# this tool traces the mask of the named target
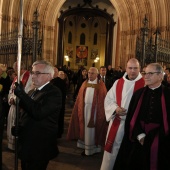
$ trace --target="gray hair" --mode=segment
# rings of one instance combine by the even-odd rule
[[[99,72],[97,68],[95,67],[91,67],[88,69],[92,69],[96,70],[97,75]]]
[[[54,67],[50,62],[43,60],[38,60],[36,61],[32,64],[32,67],[36,65],[41,64],[45,65],[44,72],[49,73],[53,79],[54,73]]]
[[[164,70],[162,66],[160,65],[162,64],[156,63],[151,63],[146,66],[150,66],[155,67],[156,71],[162,73],[163,75]]]
[[[21,70],[25,70],[26,69],[26,65],[22,62],[21,63],[21,67],[20,65]],[[16,67],[17,69],[17,62],[18,64],[17,60],[16,62],[14,62],[13,67],[14,71]]]

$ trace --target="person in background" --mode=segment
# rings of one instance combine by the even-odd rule
[[[7,128],[7,132],[8,148],[11,150],[15,150],[15,137],[11,134],[11,130],[12,126],[15,126],[16,110],[16,97],[14,93],[14,89],[15,85],[14,85],[17,80],[17,76],[16,76],[13,81],[10,87],[9,93],[8,96],[8,102],[10,106],[9,113],[8,112]],[[33,88],[32,83],[31,75],[29,71],[26,68],[25,64],[22,62],[21,62],[20,79],[21,83],[22,82],[24,89],[26,93]],[[13,65],[13,68],[16,74],[17,74],[18,70],[17,69],[17,63],[16,61]]]
[[[113,77],[107,75],[107,70],[105,66],[101,66],[99,72],[99,80],[102,80],[104,82],[107,89],[107,91],[109,91],[113,84]]]
[[[77,147],[83,149],[82,156],[88,155],[86,156],[88,156],[101,152],[101,147],[102,145],[103,147],[107,129],[107,123],[105,118],[104,109],[104,101],[107,91],[107,90],[103,81],[99,81],[97,77],[98,77],[98,69],[94,67],[91,67],[88,72],[88,80],[84,81],[80,89],[73,109],[69,126],[67,135],[67,139],[70,140],[78,139],[77,143]]]
[[[167,76],[167,84],[166,82],[165,86],[170,88],[170,72]]]
[[[65,72],[67,75],[69,81],[69,85],[68,87],[69,89],[72,82],[70,81],[72,81],[73,73],[73,72],[69,66],[68,65],[65,71]]]
[[[65,75],[64,71],[59,71],[58,73],[58,77],[59,77],[63,80],[65,80]]]
[[[117,80],[116,81],[108,92],[107,94],[104,102],[106,119],[109,123],[109,124],[106,141],[105,144],[104,153],[101,168],[101,170],[112,170],[121,144],[124,133],[124,125],[126,117],[126,115],[129,105],[129,103],[133,93],[138,89],[143,87],[144,85],[144,81],[141,74],[140,73],[140,66],[138,60],[134,58],[132,58],[127,62],[126,71],[126,72],[122,78]]]
[[[58,77],[59,77],[63,80],[65,81],[66,85],[66,94],[67,94],[69,86],[69,80],[67,75],[64,71],[60,70],[58,73]]]
[[[146,67],[147,66],[144,66],[141,71],[141,73],[145,73]]]
[[[8,93],[9,95],[9,91],[13,81],[14,81],[14,78],[15,80],[17,75],[16,72],[15,73],[14,69],[9,69],[7,72],[8,78],[9,76],[9,82],[10,80],[9,85]],[[8,115],[9,113],[10,106],[8,102],[8,97],[7,95],[6,109],[7,107],[6,111],[7,110],[6,115],[5,122],[6,120],[5,125],[7,126]]]
[[[18,141],[19,148],[18,155],[21,160],[21,164],[22,170],[46,170],[47,167],[50,160],[56,157],[59,153],[57,145],[58,118],[59,118],[60,111],[62,104],[62,96],[61,92],[58,87],[53,86],[50,82],[52,80],[54,73],[54,67],[49,62],[42,60],[38,61],[35,61],[32,66],[32,73],[31,71],[32,81],[35,89],[31,90],[27,95],[20,84],[16,83],[15,84],[16,87],[14,91],[15,95],[20,99],[20,105],[21,111],[19,121],[18,137]],[[17,134],[17,127],[12,131]]]
[[[111,65],[109,65],[108,64],[107,69],[106,75],[112,77],[113,77],[114,72]]]
[[[143,69],[142,67],[140,72],[144,80],[145,69],[146,71],[146,66],[143,67]]]
[[[81,76],[82,72],[82,70],[86,67],[82,66],[79,66],[78,71],[76,72],[74,72],[72,79],[73,84],[74,88],[74,93],[77,85],[78,78]]]
[[[170,68],[165,68],[164,72],[166,76],[167,75],[170,73]]]
[[[0,170],[2,170],[2,142],[4,129],[5,117],[7,115],[8,109],[8,102],[7,98],[10,86],[10,80],[8,76],[7,77],[6,68],[3,64],[0,64]]]
[[[77,84],[76,82],[77,85],[75,89],[75,91],[73,95],[73,99],[75,102],[80,88],[82,84],[87,78],[87,69],[85,68],[83,68],[81,73],[77,79]]]
[[[167,84],[167,76],[170,72],[170,68],[165,68],[164,73],[164,77],[162,81],[162,84],[166,86]]]
[[[170,107],[169,103],[170,99],[170,88],[164,87],[161,83],[163,79],[164,75],[162,66],[158,63],[150,63],[146,68],[144,75],[145,82],[146,86],[142,88],[135,92],[130,102],[129,108],[125,124],[125,132],[124,136],[115,165],[114,170],[120,170],[124,169],[129,170],[159,170],[170,169],[169,157],[170,155],[170,113]]]
[[[64,121],[65,109],[66,93],[66,84],[64,80],[57,76],[59,76],[59,71],[57,67],[54,67],[54,75],[52,80],[50,81],[52,84],[60,89],[62,94],[62,106],[59,117],[58,122],[58,133],[57,137],[60,138],[61,138],[63,133],[64,133]]]
[[[118,66],[116,71],[117,77],[117,79],[120,79],[122,76],[123,78],[123,76],[125,72],[125,70],[124,72],[121,66]]]
[[[11,69],[10,71],[9,69],[7,73],[10,79],[10,86],[17,75],[15,71],[13,70],[15,69]]]

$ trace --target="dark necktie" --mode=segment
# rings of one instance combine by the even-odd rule
[[[105,84],[105,79],[103,75],[102,78],[102,80]]]
[[[39,91],[38,89],[35,89],[31,95],[32,100]]]

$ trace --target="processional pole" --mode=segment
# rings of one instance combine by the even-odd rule
[[[20,16],[19,24],[18,39],[18,48],[17,63],[17,81],[19,85],[20,83],[20,76],[21,64],[22,48],[23,31],[23,1],[25,0],[20,0],[20,13],[19,18]],[[16,134],[15,139],[15,170],[18,170],[18,134]],[[18,130],[19,114],[19,99],[17,96],[16,101],[16,120],[15,125]]]

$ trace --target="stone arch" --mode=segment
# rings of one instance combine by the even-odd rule
[[[118,31],[114,31],[114,37],[116,37],[115,41],[117,45],[113,46],[116,50],[115,56],[112,56],[112,59],[114,59],[116,64],[124,66],[126,64],[126,60],[130,57],[135,57],[135,49],[134,51],[135,44],[135,40],[142,26],[142,20],[146,14],[149,20],[149,26],[154,30],[158,25],[161,29],[161,33],[164,38],[170,38],[170,10],[169,12],[170,4],[169,0],[133,0],[110,0],[110,1],[116,10],[117,14],[114,18],[119,25]],[[60,16],[60,10],[62,6],[66,0],[41,0],[37,1],[33,0],[24,0],[24,17],[29,24],[29,28],[31,25],[32,15],[37,7],[40,15],[39,18],[42,24],[44,31],[44,39],[43,50],[44,58],[48,58],[54,63],[56,63],[57,50],[58,44],[57,40],[58,24],[57,18]],[[18,26],[19,10],[19,1],[13,0],[0,0],[0,31],[2,32],[5,30],[10,31],[13,27]]]
[[[113,42],[112,43],[113,30],[114,24],[115,24],[113,19],[111,15],[109,15],[105,12],[97,8],[95,10],[90,8],[82,8],[78,7],[80,8],[74,8],[67,10],[61,14],[61,16],[59,18],[59,24],[60,28],[59,29],[58,46],[58,53],[57,64],[62,65],[63,65],[63,60],[64,56],[63,51],[63,38],[64,22],[65,18],[66,18],[71,15],[76,15],[80,16],[84,13],[90,14],[90,16],[100,16],[106,18],[107,18],[108,22],[107,33],[108,31],[108,39],[106,47],[105,62],[106,64],[112,62],[112,58],[109,56],[112,56],[112,47],[111,49]],[[62,59],[61,57],[62,55]]]

